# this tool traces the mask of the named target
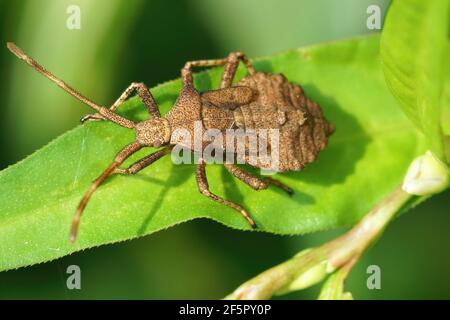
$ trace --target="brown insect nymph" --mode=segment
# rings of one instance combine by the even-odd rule
[[[232,52],[227,58],[212,60],[203,60],[187,62],[181,72],[183,85],[180,95],[170,111],[162,117],[153,97],[144,83],[132,83],[109,108],[94,103],[48,71],[12,43],[6,44],[11,52],[76,98],[98,112],[84,116],[82,122],[90,120],[109,120],[123,127],[134,129],[136,134],[136,140],[122,149],[108,167],[93,183],[80,202],[73,220],[69,240],[75,241],[81,215],[95,190],[112,174],[134,174],[166,155],[179,143],[172,135],[177,129],[183,129],[194,134],[194,123],[200,121],[204,129],[216,129],[224,133],[230,128],[253,129],[277,129],[279,133],[279,159],[278,172],[293,170],[300,170],[307,164],[314,161],[319,151],[326,147],[328,137],[333,131],[333,127],[323,116],[319,105],[307,98],[300,87],[287,81],[283,75],[257,72],[244,54],[240,52]],[[255,222],[241,205],[218,196],[210,191],[205,170],[207,159],[200,157],[196,169],[195,175],[199,192],[209,198],[236,210],[255,228]],[[192,71],[192,67],[211,67],[224,66],[223,72],[219,89],[199,93],[194,87]],[[256,190],[267,189],[270,183],[292,195],[292,189],[271,177],[258,177],[248,172],[235,164],[224,163],[224,167],[234,176]],[[136,123],[115,113],[117,109],[135,90],[150,114],[150,119]],[[119,167],[130,156],[144,147],[159,147],[159,150],[139,160],[127,168]],[[249,74],[235,85],[232,83],[240,60],[245,64]],[[245,162],[259,168],[269,169],[266,164],[261,162],[251,163],[244,157]],[[203,141],[199,149],[191,148],[193,152],[201,153],[209,141]],[[224,152],[237,152],[233,149]]]

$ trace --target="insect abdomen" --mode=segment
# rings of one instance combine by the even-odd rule
[[[239,127],[246,129],[279,129],[279,171],[300,170],[307,164],[315,160],[319,152],[326,147],[329,135],[333,132],[333,128],[323,116],[320,106],[306,97],[300,87],[287,81],[283,75],[260,72],[242,79],[237,85],[250,87],[258,93],[254,101],[235,110],[234,115],[236,123]]]

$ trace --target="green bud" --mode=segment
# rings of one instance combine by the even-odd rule
[[[431,151],[427,151],[425,154],[418,157],[413,161],[409,167],[403,183],[402,189],[406,192],[414,195],[423,196],[438,193],[446,189],[450,185],[449,176],[449,171],[447,165],[437,158]]]
[[[327,274],[327,260],[318,263],[312,267],[307,270],[303,272],[293,281],[289,285],[276,294],[282,294],[284,293],[302,289],[307,288],[321,281]]]

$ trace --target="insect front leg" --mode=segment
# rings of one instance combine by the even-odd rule
[[[131,165],[127,168],[123,169],[124,168],[116,168],[113,173],[116,174],[122,174],[126,175],[131,174],[135,174],[145,168],[152,164],[166,155],[169,154],[172,149],[171,147],[168,147],[155,152],[137,161]]]
[[[225,162],[224,166],[232,175],[248,185],[255,190],[263,190],[268,188],[269,184],[271,184],[281,189],[290,195],[292,195],[293,191],[291,188],[279,181],[270,177],[259,178],[248,172],[233,164],[226,164]]]
[[[250,216],[248,212],[239,205],[231,201],[222,198],[214,194],[210,191],[206,175],[205,166],[206,168],[206,163],[204,159],[200,159],[196,169],[196,174],[195,172],[196,177],[197,185],[199,192],[210,199],[214,201],[229,207],[235,210],[241,214],[245,218],[252,228],[257,228],[256,224]]]
[[[110,111],[115,112],[120,105],[125,102],[125,101],[132,93],[135,89],[137,93],[141,99],[150,115],[156,118],[160,118],[160,113],[157,105],[147,86],[143,83],[138,83],[134,82],[130,84],[130,85],[113,104],[109,109]],[[86,115],[81,118],[81,122],[89,121],[96,120],[94,121],[100,120],[104,120],[104,117],[98,113],[90,114]]]

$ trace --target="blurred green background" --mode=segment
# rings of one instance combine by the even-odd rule
[[[110,105],[131,81],[143,81],[150,86],[178,77],[180,69],[187,60],[223,57],[233,50],[242,50],[252,57],[267,55],[292,48],[375,32],[366,29],[367,5],[378,3],[384,16],[389,0],[291,0],[287,1],[265,0],[172,0],[168,1],[70,0],[0,1],[0,66],[1,70],[0,145],[1,169],[15,163],[67,130],[77,125],[79,117],[90,110],[9,54],[5,41],[14,41],[50,70],[100,104]],[[211,221],[193,221],[140,239],[85,251],[56,261],[0,274],[0,298],[57,298],[62,299],[145,298],[221,298],[247,279],[268,268],[287,259],[303,248],[319,244],[340,234],[345,230],[292,237],[234,231]],[[346,287],[359,299],[450,299],[450,235],[449,194],[447,190],[391,223],[381,240],[364,257],[351,273]],[[80,265],[82,274],[82,290],[66,290],[66,268],[72,264]],[[381,290],[368,290],[366,286],[367,268],[372,263],[381,267]],[[67,7],[74,4],[81,8],[81,30],[66,29]],[[290,294],[282,298],[317,298],[319,286],[304,291]]]

